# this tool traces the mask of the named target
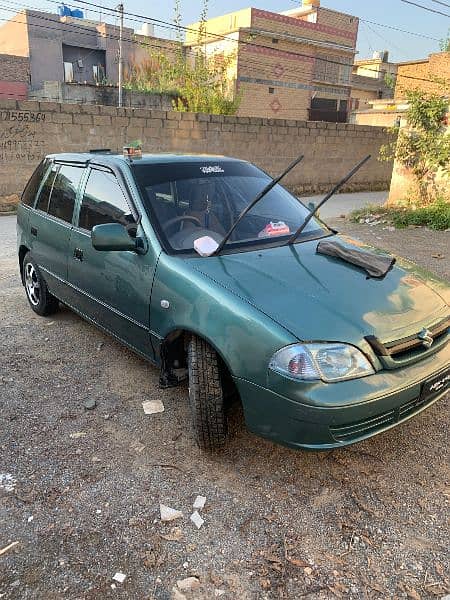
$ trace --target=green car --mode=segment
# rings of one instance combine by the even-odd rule
[[[155,154],[126,156],[95,151],[87,153],[48,155],[37,168],[23,192],[17,220],[17,242],[21,277],[32,310],[43,317],[54,312],[62,302],[160,368],[161,386],[175,386],[188,379],[193,426],[199,446],[210,451],[223,445],[227,437],[227,411],[232,398],[241,399],[247,427],[256,434],[295,448],[318,450],[345,446],[389,429],[427,408],[445,394],[450,379],[449,308],[450,288],[445,282],[401,259],[396,259],[338,234],[323,223],[306,206],[257,167],[245,161],[221,156]],[[376,269],[383,260],[389,265],[378,273]]]

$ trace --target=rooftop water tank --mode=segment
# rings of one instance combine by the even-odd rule
[[[153,25],[148,23],[144,23],[141,28],[137,33],[144,36],[150,36],[150,37],[154,36],[154,27]]]
[[[77,18],[82,19],[84,18],[84,14],[82,10],[80,9],[73,9],[69,12],[71,12],[71,16]]]
[[[69,7],[64,4],[60,4],[62,5],[58,6],[58,12],[59,16],[64,17],[71,16],[71,11]]]

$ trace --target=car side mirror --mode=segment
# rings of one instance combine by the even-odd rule
[[[125,226],[118,223],[109,223],[94,226],[91,232],[91,236],[92,246],[99,251],[136,251],[141,247],[140,238],[134,238],[130,236]]]

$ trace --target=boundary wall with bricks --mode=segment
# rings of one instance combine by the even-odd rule
[[[145,109],[137,109],[81,104],[63,104],[47,102],[0,100],[0,198],[20,194],[37,163],[48,153],[87,151],[94,148],[109,148],[113,151],[120,151],[125,144],[138,139],[142,141],[144,152],[204,153],[233,156],[253,162],[272,175],[279,174],[300,152],[305,154],[305,160],[287,176],[284,183],[294,191],[301,194],[322,192],[338,181],[358,160],[370,153],[373,158],[347,185],[346,191],[388,189],[392,170],[392,164],[379,162],[377,158],[380,146],[388,141],[389,134],[386,128],[332,123],[201,114]]]

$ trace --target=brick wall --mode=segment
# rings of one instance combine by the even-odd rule
[[[419,89],[426,92],[433,93],[442,94],[442,86],[432,81],[427,81],[428,79],[437,78],[450,80],[450,52],[446,51],[429,55],[428,59],[409,63],[399,64],[398,66],[396,84],[394,97],[397,99],[401,98],[405,98],[405,91],[410,90]]]
[[[5,54],[0,54],[0,98],[27,99],[29,77],[29,61],[27,57]]]
[[[105,106],[66,104],[43,102],[0,101],[0,197],[20,193],[39,160],[47,153],[81,151],[99,147],[120,150],[124,144],[136,139],[142,139],[144,152],[158,152],[169,151],[220,154],[228,155],[252,161],[272,175],[279,174],[296,155],[304,152],[305,158],[302,165],[287,177],[285,183],[297,192],[318,192],[327,189],[342,177],[349,168],[366,154],[371,153],[374,159],[356,175],[346,188],[354,190],[388,189],[392,166],[376,160],[380,145],[387,142],[388,134],[385,129],[353,125],[302,121],[170,112],[158,110],[119,108]]]

